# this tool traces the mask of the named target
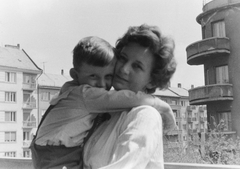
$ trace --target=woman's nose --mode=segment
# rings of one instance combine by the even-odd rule
[[[123,64],[125,65],[122,65],[121,69],[120,69],[122,73],[128,74],[130,69],[130,68],[128,64]]]

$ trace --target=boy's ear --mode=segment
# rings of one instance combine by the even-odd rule
[[[70,75],[74,80],[78,80],[78,78],[77,71],[73,68],[71,68],[70,71]]]

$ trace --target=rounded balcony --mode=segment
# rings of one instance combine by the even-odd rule
[[[217,57],[220,59],[223,57],[229,56],[230,52],[230,49],[229,38],[225,37],[213,37],[205,39],[204,39],[191,44],[186,48],[187,56],[187,63],[190,65],[200,65],[205,63],[206,61],[206,59],[213,59]]]
[[[189,97],[190,105],[203,105],[209,103],[207,102],[220,101],[226,101],[233,100],[233,88],[231,84],[213,84],[215,85],[210,85],[194,88],[189,90]]]

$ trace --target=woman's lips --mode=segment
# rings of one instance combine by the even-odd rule
[[[128,82],[128,80],[118,75],[115,75],[116,80],[121,81]]]

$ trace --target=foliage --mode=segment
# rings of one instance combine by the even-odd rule
[[[191,138],[196,138],[185,142],[179,142],[174,144],[168,141],[164,145],[164,158],[165,162],[189,163],[212,164],[238,165],[240,165],[240,137],[235,138],[227,137],[229,136],[223,133],[224,125],[225,124],[221,123],[216,125],[214,130],[212,130],[208,133],[205,133],[205,141],[199,141],[201,140],[198,134],[195,134],[194,137],[188,137]]]

